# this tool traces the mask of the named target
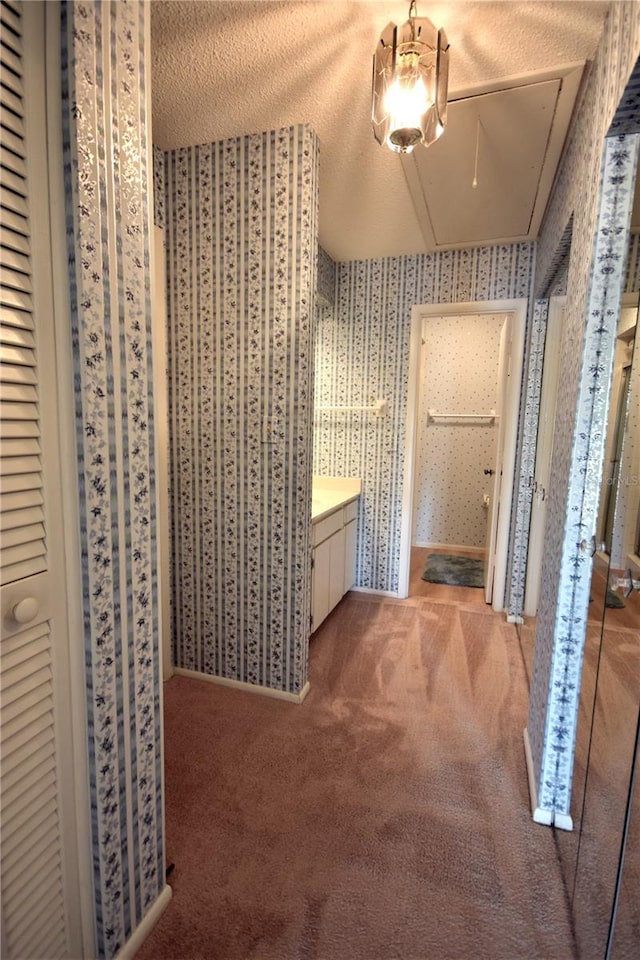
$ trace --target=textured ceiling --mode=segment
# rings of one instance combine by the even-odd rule
[[[151,7],[153,128],[153,142],[164,149],[213,141],[302,122],[310,123],[320,138],[320,242],[337,261],[419,252],[427,249],[399,158],[374,142],[370,124],[371,55],[383,27],[391,20],[401,24],[407,17],[408,3],[386,2],[217,2],[178,0],[153,0]],[[451,46],[449,95],[476,92],[492,81],[592,58],[596,48],[608,2],[555,2],[456,2],[418,3],[418,14],[445,28]]]

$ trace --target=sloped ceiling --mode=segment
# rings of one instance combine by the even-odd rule
[[[371,55],[382,29],[390,20],[401,24],[408,16],[407,2],[216,2],[180,0],[152,0],[152,90],[154,143],[165,149],[206,142],[308,121],[320,137],[320,242],[335,260],[361,259],[536,236],[581,72],[580,63],[593,57],[609,3],[594,2],[478,2],[418,3],[418,12],[446,30],[450,45],[449,123],[442,139],[428,150],[420,147],[406,160],[376,144],[370,126]],[[470,194],[480,117],[478,188]],[[505,180],[504,165],[510,168],[513,178]]]

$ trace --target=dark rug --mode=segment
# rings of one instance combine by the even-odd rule
[[[484,586],[484,563],[483,559],[443,554],[433,554],[428,557],[425,569],[422,575],[423,580],[434,583],[480,588]]]
[[[605,603],[605,607],[615,609],[620,609],[625,608],[624,601],[614,592],[607,586]],[[593,602],[593,596],[590,596],[589,603]]]
[[[606,593],[606,599],[605,603],[606,607],[611,608],[615,608],[620,609],[625,607],[625,605],[621,597],[620,597],[608,587]]]

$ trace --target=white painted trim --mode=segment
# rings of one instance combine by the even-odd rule
[[[400,596],[399,592],[395,591],[378,590],[372,588],[357,586],[353,586],[350,592],[354,592],[386,598],[399,599],[405,599],[408,594],[404,596]]]
[[[158,622],[162,680],[166,682],[172,675],[169,563],[170,551],[169,516],[168,417],[167,394],[167,356],[164,245],[164,230],[154,225],[150,239],[152,290],[151,296],[154,417],[157,537],[158,587],[159,615]],[[153,149],[149,148],[149,180],[153,175]],[[149,213],[153,217],[153,202]],[[151,182],[149,189],[154,190]]]
[[[179,667],[174,667],[174,675],[186,677],[195,680],[203,681],[250,693],[260,695],[293,703],[300,704],[305,700],[310,688],[310,684],[308,680],[299,694],[295,694],[285,691],[227,678],[201,673],[197,671]]]
[[[517,624],[524,624],[524,617],[515,615],[508,614],[506,618],[506,623]]]
[[[551,825],[553,818],[552,813],[537,806],[537,802],[538,794],[531,747],[527,728],[525,728],[523,735],[525,756],[530,798],[530,805],[534,822],[546,825]]]
[[[511,313],[513,317],[513,335],[511,355],[511,367],[506,401],[502,483],[501,488],[494,578],[493,609],[500,612],[504,609],[511,509],[515,480],[514,476],[519,408],[528,299],[518,299],[417,305],[412,308],[411,317],[409,375],[404,457],[405,469],[402,503],[399,585],[398,596],[402,598],[408,597],[409,585],[411,541],[414,508],[413,497],[420,383],[419,370],[423,319],[435,316],[465,316],[469,315]]]
[[[115,960],[131,960],[135,955],[151,932],[167,907],[172,897],[172,889],[169,885],[165,885],[162,891],[133,933],[127,942],[116,955]]]
[[[567,831],[573,831],[573,822],[572,817],[568,814],[555,813],[554,816],[553,827]]]
[[[62,531],[62,554],[60,566],[64,572],[64,592],[66,603],[66,631],[68,658],[68,699],[71,727],[70,737],[64,736],[60,749],[70,763],[69,779],[73,800],[66,811],[63,805],[66,860],[76,858],[74,884],[69,888],[69,870],[65,870],[66,896],[74,901],[66,904],[67,913],[77,913],[76,930],[70,927],[71,953],[79,948],[82,956],[92,956],[95,950],[96,938],[88,742],[81,548],[79,521],[80,511],[78,490],[73,348],[71,335],[63,159],[61,85],[61,17],[60,2],[44,3],[46,115],[46,173],[48,181],[52,276],[52,319],[55,353],[50,359],[55,364],[57,428],[60,462],[66,466],[60,492],[60,508]],[[25,24],[41,4],[23,4]]]
[[[402,599],[409,596],[411,541],[412,537],[414,504],[415,462],[417,443],[419,391],[420,385],[420,363],[422,332],[422,307],[413,305],[411,313],[411,326],[410,331],[407,412],[405,435],[404,468],[402,503],[399,574],[397,596]]]

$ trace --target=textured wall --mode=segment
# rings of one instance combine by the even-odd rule
[[[310,562],[311,397],[313,370],[313,307],[316,279],[317,140],[307,125],[166,153],[166,229],[169,335],[169,408],[171,437],[173,633],[176,666],[298,694],[306,682],[309,626]]]
[[[634,189],[636,146],[632,139],[607,141],[606,156],[602,160],[604,139],[640,50],[640,9],[637,4],[612,3],[601,43],[572,130],[539,244],[536,289],[541,288],[547,280],[555,249],[573,211],[574,215],[556,423],[541,596],[537,629],[528,727],[539,792],[538,805],[551,812],[567,813],[570,805],[572,769],[591,565],[590,555],[578,546],[595,532],[597,502],[602,472],[603,438],[607,412],[609,380],[627,249],[626,223]]]
[[[535,249],[529,243],[338,264],[336,308],[319,311],[316,342],[316,405],[368,405],[380,397],[389,400],[389,416],[379,418],[367,413],[316,413],[314,441],[314,473],[356,476],[363,478],[363,493],[358,519],[357,586],[395,592],[398,588],[402,494],[403,484],[411,309],[415,304],[464,302],[494,299],[529,298]]]
[[[135,3],[63,3],[63,105],[69,269],[74,348],[81,533],[84,573],[86,666],[97,944],[99,957],[116,955],[164,886],[161,745],[158,648],[155,494],[154,485],[152,383],[150,347],[149,261],[150,201],[147,189],[147,122],[145,96],[148,56],[144,41],[147,7]]]
[[[497,435],[496,420],[429,420],[428,411],[432,407],[436,412],[485,413],[496,408],[500,333],[505,320],[504,314],[454,317],[429,317],[423,324],[420,409],[420,432],[418,441],[413,544],[441,543],[484,547],[486,543],[487,512],[482,503],[483,494],[491,492],[492,485],[482,471],[494,464]]]

